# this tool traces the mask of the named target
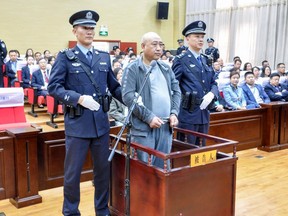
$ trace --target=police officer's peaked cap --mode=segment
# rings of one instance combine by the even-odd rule
[[[178,39],[177,41],[178,43],[183,42],[185,41],[182,39]]]
[[[115,45],[115,47],[114,45],[112,49],[113,49],[114,52],[116,49],[119,49],[119,46]]]
[[[200,21],[197,21],[193,22],[188,25],[183,29],[182,33],[184,36],[188,36],[190,34],[207,34],[205,33],[206,25],[203,21],[198,20]]]
[[[128,51],[133,51],[133,48],[132,47],[128,47],[127,50]]]
[[[75,13],[70,17],[69,22],[73,27],[78,25],[85,26],[94,27],[96,26],[96,22],[99,20],[99,16],[97,12],[90,10],[84,10]]]
[[[210,42],[214,42],[214,39],[212,38],[207,38],[207,40],[208,44]]]

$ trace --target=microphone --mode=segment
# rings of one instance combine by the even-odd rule
[[[157,62],[154,60],[152,60],[150,64],[150,67],[146,74],[146,75],[150,74],[154,67],[156,66]]]

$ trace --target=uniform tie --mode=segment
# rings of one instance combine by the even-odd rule
[[[202,62],[200,54],[197,58],[198,61],[202,68]]]
[[[92,60],[92,56],[93,56],[91,51],[88,51],[86,55],[87,55],[87,59],[90,65],[91,65]]]

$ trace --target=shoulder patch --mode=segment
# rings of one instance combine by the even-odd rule
[[[177,58],[181,58],[185,56],[185,53],[182,53],[176,56]]]
[[[69,49],[67,48],[63,49],[58,52],[64,53]]]

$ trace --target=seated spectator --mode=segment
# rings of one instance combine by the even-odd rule
[[[45,98],[48,94],[47,88],[49,80],[49,75],[47,69],[47,63],[45,59],[43,58],[42,57],[39,61],[39,65],[40,69],[32,73],[32,79],[31,83],[32,87],[36,87],[37,89],[38,96],[42,95]],[[44,101],[38,101],[38,106],[39,108],[43,108]]]
[[[8,86],[10,87],[14,87],[16,81],[18,81],[17,74],[17,65],[18,51],[16,50],[10,50],[9,53],[9,60],[5,65],[5,70],[6,74],[9,78],[9,81]]]
[[[118,60],[118,59],[115,58],[112,62],[112,69],[114,72],[114,69],[119,68],[121,68],[121,64]]]
[[[246,102],[245,98],[244,93],[241,87],[238,87],[239,80],[240,76],[239,71],[238,73],[235,69],[230,72],[230,82],[227,86],[223,88],[223,95],[228,107],[233,110],[245,110],[246,108]]]
[[[242,87],[246,101],[247,105],[247,109],[252,108],[259,108],[261,107],[260,103],[269,103],[270,101],[270,99],[266,93],[261,85],[255,83],[255,78],[253,72],[246,72],[244,76],[245,76],[245,83]]]
[[[50,72],[52,68],[52,67],[55,62],[56,58],[53,56],[49,56],[48,59],[47,64],[48,62],[47,66],[47,70],[50,71],[48,72],[50,75]]]
[[[34,52],[32,48],[28,48],[25,53],[25,60],[26,58],[26,61],[28,56],[32,56],[34,59]]]
[[[35,60],[35,64],[39,65],[37,64],[39,64],[39,60],[42,58],[42,54],[39,52],[35,52],[34,56]]]
[[[283,63],[278,63],[277,66],[277,71],[281,78],[281,76],[287,76],[285,69],[285,64]]]
[[[281,76],[277,73],[272,73],[270,77],[270,82],[264,87],[265,91],[269,97],[271,101],[288,101],[288,89],[287,85],[279,83],[280,77]]]
[[[109,116],[115,120],[115,124],[118,126],[123,125],[123,124],[128,113],[128,108],[123,104],[115,98],[113,97],[110,105]],[[115,68],[113,72],[119,83],[121,84],[122,79],[123,69],[121,68]]]
[[[28,55],[27,59],[26,57],[27,65],[22,68],[22,76],[23,86],[21,87],[26,88],[32,87],[31,86],[31,80],[33,71],[34,63],[34,57]]]
[[[234,66],[233,64],[234,69],[236,69],[240,71],[241,71],[241,68],[242,62],[240,58],[238,59],[237,57],[235,61],[234,59]]]
[[[243,71],[252,71],[252,64],[250,62],[247,62],[244,64]]]
[[[217,61],[219,63],[220,67],[221,71],[222,70],[224,66],[224,62],[222,58],[218,58]]]
[[[213,63],[213,69],[215,73],[214,78],[215,80],[219,79],[219,73],[221,72],[221,68],[219,63],[217,61]]]
[[[260,75],[260,68],[256,66],[255,65],[252,69],[252,73],[254,74],[254,79],[256,84],[258,84],[262,86],[263,81],[261,76]]]
[[[261,75],[259,76],[264,77],[269,77],[269,79],[272,71],[270,67],[271,66],[266,65],[268,66],[264,66],[262,69]]]
[[[51,52],[49,50],[45,50],[43,53],[43,56],[48,63],[48,59],[51,55]]]

